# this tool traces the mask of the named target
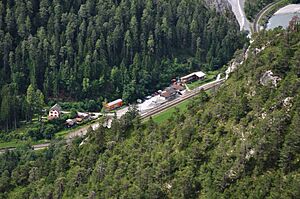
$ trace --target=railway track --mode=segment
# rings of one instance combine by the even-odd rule
[[[154,108],[147,112],[143,114],[141,114],[141,119],[146,119],[159,113],[162,112],[167,109],[173,107],[178,104],[199,94],[202,90],[206,91],[221,85],[225,82],[225,79],[221,79],[204,85],[197,88],[191,91],[189,91],[184,95],[170,102],[165,103],[158,107]],[[270,4],[260,11],[255,20],[253,25],[254,31],[254,32],[258,32],[259,30],[259,24],[258,24],[261,18],[264,14],[269,9],[277,3],[279,1]],[[50,143],[44,143],[46,144],[34,145],[32,146],[34,150],[38,150],[46,148],[50,146]],[[0,149],[0,154],[3,153],[8,150],[14,150],[17,148],[11,147],[13,148]],[[81,135],[77,135],[73,137],[80,136]]]
[[[216,87],[224,83],[225,81],[225,79],[220,79],[220,80],[209,83],[191,91],[190,91],[181,97],[174,100],[170,102],[163,104],[162,105],[151,110],[146,113],[141,115],[141,119],[145,119],[149,117],[153,116],[163,111],[180,103],[197,95],[202,91],[206,91]]]
[[[260,11],[257,15],[254,21],[253,26],[254,32],[256,33],[260,31],[260,25],[259,23],[262,18],[268,11],[270,9],[278,3],[281,1],[276,1],[274,2],[269,4]]]
[[[155,115],[163,111],[180,103],[197,95],[202,91],[206,91],[216,87],[219,86],[225,82],[225,79],[221,79],[204,85],[197,88],[191,91],[189,91],[184,95],[172,101],[165,103],[160,106],[153,109],[141,115],[141,119],[145,119]],[[34,145],[31,147],[35,150],[39,150],[47,148],[50,146],[50,143],[47,143],[43,144]],[[10,150],[11,151],[17,149],[13,147],[12,148],[2,149],[0,151],[0,155],[8,150]],[[81,130],[83,133],[83,129],[80,129],[79,131]],[[68,139],[72,139],[73,137],[72,138],[68,138]],[[81,135],[76,135],[78,136],[82,135],[80,134]]]

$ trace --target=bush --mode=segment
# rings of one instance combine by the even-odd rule
[[[69,118],[73,118],[77,117],[77,113],[76,109],[72,108],[69,116],[71,117]]]
[[[35,141],[43,139],[43,135],[40,128],[36,127],[28,129],[26,134]]]
[[[58,128],[51,124],[48,124],[48,126],[47,124],[43,130],[43,135],[44,139],[52,139],[54,135],[58,130]]]

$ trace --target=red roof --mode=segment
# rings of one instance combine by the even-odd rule
[[[115,105],[123,102],[122,99],[118,99],[114,101],[109,103],[106,105],[107,107],[114,106]]]

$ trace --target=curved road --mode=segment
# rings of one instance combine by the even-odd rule
[[[274,2],[272,3],[271,3],[262,9],[257,15],[254,21],[253,26],[253,31],[255,32],[259,32],[260,30],[260,25],[259,23],[262,18],[269,10],[270,9],[279,2]]]

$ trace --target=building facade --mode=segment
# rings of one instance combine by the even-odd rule
[[[112,102],[108,103],[105,105],[105,109],[106,111],[110,111],[123,106],[123,100],[121,99],[117,99],[119,100],[116,100]]]
[[[56,119],[60,117],[62,109],[58,104],[55,104],[54,106],[50,108],[48,116],[48,119],[53,120],[51,119]]]

